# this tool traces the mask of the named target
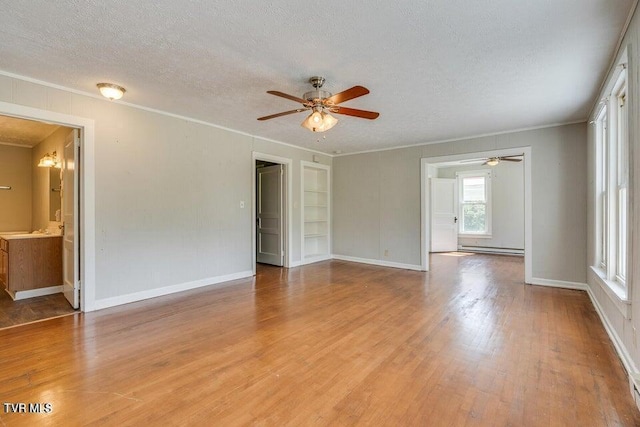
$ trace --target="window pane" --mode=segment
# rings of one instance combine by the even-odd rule
[[[476,233],[482,233],[486,231],[486,204],[465,204],[463,207],[463,216],[462,220],[463,228],[463,232]]]
[[[606,269],[607,263],[607,250],[608,246],[607,229],[608,225],[607,216],[607,196],[606,192],[603,192],[600,197],[601,197],[601,213],[600,217],[601,221],[600,226],[601,235],[600,250],[600,259],[601,267]]]
[[[463,196],[462,198],[464,202],[485,202],[485,177],[471,177],[469,178],[463,178]]]
[[[617,261],[617,268],[616,275],[624,282],[626,278],[626,272],[627,244],[626,240],[627,228],[627,188],[621,188],[618,192],[618,210],[617,239],[618,245],[616,257]]]

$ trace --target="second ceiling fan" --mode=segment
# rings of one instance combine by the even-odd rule
[[[518,155],[489,157],[488,158],[460,161],[460,163],[476,163],[480,160],[484,160],[483,165],[495,166],[504,161],[511,162],[522,162],[522,154]]]
[[[300,112],[312,110],[312,113],[302,122],[302,126],[314,132],[323,132],[333,127],[339,121],[329,113],[345,115],[372,120],[378,117],[379,113],[375,112],[344,107],[337,105],[350,100],[368,94],[369,90],[362,86],[355,86],[342,92],[332,95],[329,91],[320,90],[326,80],[322,77],[314,76],[309,81],[315,89],[305,93],[302,98],[284,93],[279,91],[267,91],[267,93],[294,101],[303,105],[299,108],[258,118],[258,120],[262,121],[271,119]]]

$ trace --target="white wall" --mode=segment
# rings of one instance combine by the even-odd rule
[[[640,375],[637,368],[640,364],[640,350],[638,346],[640,339],[640,268],[638,260],[638,248],[640,248],[640,210],[635,202],[640,200],[640,161],[640,148],[639,144],[640,132],[640,19],[639,12],[636,10],[616,57],[618,60],[623,50],[627,47],[629,59],[627,72],[629,112],[630,177],[629,200],[630,211],[629,224],[632,232],[629,245],[630,252],[627,277],[630,296],[630,319],[626,318],[619,304],[614,303],[615,298],[607,293],[590,269],[588,273],[588,284],[590,293],[604,320],[605,325],[620,353],[630,374]],[[589,126],[588,141],[588,196],[588,265],[595,265],[595,181],[596,167],[594,126]],[[605,94],[603,89],[597,99],[601,99]],[[611,76],[612,68],[606,80]],[[594,120],[593,115],[589,120]]]
[[[11,186],[12,190],[0,190],[0,232],[11,231],[31,231],[31,224],[32,202],[31,198],[32,190],[32,176],[31,172],[32,148],[4,145],[0,145],[0,186]]]
[[[420,159],[424,158],[528,146],[532,149],[533,258],[532,265],[533,277],[550,280],[586,283],[586,124],[582,123],[534,130],[384,151],[335,157],[333,164],[334,187],[333,254],[420,266]]]
[[[117,297],[202,280],[206,282],[222,276],[250,273],[252,268],[251,238],[253,225],[251,220],[252,150],[294,159],[293,261],[300,261],[300,213],[299,202],[300,160],[312,161],[313,153],[227,130],[106,100],[73,93],[5,76],[0,76],[0,101],[94,119],[95,123],[96,231],[96,300],[117,301]],[[318,155],[322,163],[331,164],[331,157]],[[245,209],[240,209],[240,201],[246,201]]]
[[[491,170],[492,175],[491,180],[492,206],[491,212],[492,220],[492,238],[466,238],[460,237],[457,244],[466,246],[524,250],[524,168],[522,162],[502,162],[493,167],[486,165],[469,165],[438,168],[438,178],[456,178],[456,173],[465,171],[486,170]]]

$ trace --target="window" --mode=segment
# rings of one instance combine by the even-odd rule
[[[599,275],[612,290],[623,300],[628,298],[627,271],[628,245],[627,241],[628,225],[628,183],[629,167],[627,77],[625,67],[620,67],[620,71],[614,79],[607,99],[596,117],[596,192],[597,258],[595,266]]]
[[[607,131],[607,108],[606,104],[599,115],[596,123],[597,141],[598,171],[597,187],[598,197],[598,219],[599,239],[598,264],[601,269],[607,270],[608,248],[608,221],[607,217],[608,209],[608,194],[607,181],[608,169],[607,165],[608,161],[607,150],[608,144]]]
[[[617,110],[616,119],[616,137],[615,141],[616,161],[616,200],[617,216],[616,221],[616,247],[615,252],[616,266],[615,277],[618,282],[624,286],[626,282],[627,240],[627,204],[628,166],[629,162],[628,145],[627,118],[628,118],[626,96],[627,92],[626,77],[626,73],[623,72],[616,88],[615,99]]]
[[[491,171],[470,171],[468,172],[459,172],[457,175],[458,180],[459,208],[459,233],[462,235],[469,235],[477,237],[491,237]]]

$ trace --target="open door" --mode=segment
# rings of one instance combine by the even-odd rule
[[[457,251],[458,247],[458,241],[457,216],[458,206],[456,194],[456,187],[457,183],[456,179],[431,178],[431,204],[432,208],[431,217],[431,252],[450,252]]]
[[[279,266],[283,266],[284,257],[283,246],[282,219],[282,199],[283,165],[268,166],[259,168],[256,172],[256,261],[260,263],[264,263]]]
[[[79,309],[79,290],[80,292],[78,249],[79,242],[78,235],[78,196],[79,192],[78,175],[79,130],[74,129],[65,140],[64,157],[62,168],[62,183],[61,188],[63,225],[63,292],[65,297],[75,309]]]

